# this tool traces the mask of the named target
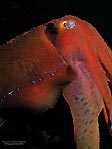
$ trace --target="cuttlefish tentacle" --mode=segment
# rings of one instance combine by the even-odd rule
[[[84,99],[85,101],[88,99],[90,103],[86,105],[89,109],[94,111],[95,115],[91,115],[91,116],[95,121],[97,127],[98,129],[98,117],[102,109],[104,111],[106,123],[110,122],[112,125],[112,98],[108,83],[108,78],[111,82],[112,74],[112,53],[108,46],[104,43],[104,41],[100,35],[97,32],[92,25],[76,17],[70,16],[64,16],[66,17],[59,19],[61,20],[54,20],[54,24],[58,31],[58,34],[54,42],[54,43],[59,51],[63,56],[66,60],[76,72],[78,76],[80,79],[71,83],[71,85],[68,85],[66,89],[64,91],[63,89],[64,95],[70,106],[74,119],[75,123],[74,125],[76,131],[77,131],[76,135],[77,137],[81,137],[82,135],[78,127],[80,122],[78,122],[79,118],[80,117],[77,117],[75,112],[79,112],[82,117],[81,118],[83,117],[83,112],[79,110],[82,103],[79,101],[78,106],[76,103],[76,97],[78,94],[77,90],[79,90],[83,92]],[[97,149],[98,147],[98,143],[99,139],[98,136],[99,130],[94,128],[93,129],[93,130],[97,131],[93,133],[93,136],[98,138],[94,141],[94,145]],[[86,140],[81,140],[79,144],[77,139],[76,141],[76,145],[77,143],[78,148],[86,148],[86,143],[87,144]],[[96,97],[90,93],[92,92],[90,89],[90,82],[94,87],[95,85],[95,92],[97,95]],[[87,136],[90,137],[89,133],[88,132],[92,129],[88,127],[87,131]],[[89,99],[88,96],[86,98],[87,93],[85,88],[87,88],[89,93]],[[81,65],[79,66],[75,65],[80,61],[81,61]],[[88,115],[85,115],[85,118],[88,122]],[[81,128],[87,128],[84,124]],[[94,108],[92,109],[89,107],[93,106]],[[79,70],[82,71],[82,73],[79,73]],[[88,76],[90,76],[88,81],[87,75]],[[88,145],[87,146],[91,146],[91,143]],[[85,72],[87,73],[83,73],[83,69]],[[94,88],[91,89],[94,91]],[[79,67],[79,69],[75,68]],[[83,147],[84,145],[85,143],[85,147]],[[77,87],[80,86],[79,88]],[[94,106],[97,105],[96,107]],[[76,117],[76,122],[75,120]]]
[[[111,50],[107,45],[104,40],[93,26],[85,21],[82,21],[83,25],[81,29],[82,29],[82,33],[84,29],[88,32],[84,32],[84,35],[82,36],[86,37],[86,41],[89,41],[86,43],[90,46],[87,47],[91,47],[91,48],[94,52],[95,56],[98,60],[99,64],[100,62],[101,67],[104,72],[104,73],[102,71],[102,77],[104,74],[104,79],[103,80],[105,81],[100,80],[98,77],[97,82],[100,81],[98,84],[102,87],[99,87],[103,90],[101,90],[104,96],[104,101],[106,105],[105,105],[106,107],[104,107],[104,113],[105,119],[107,123],[110,121],[112,125],[112,108],[110,107],[111,103],[111,97],[112,99],[110,91],[107,81],[108,82],[112,83],[112,52]],[[104,86],[100,85],[103,81],[105,83],[105,85]],[[96,76],[94,77],[96,77],[100,76],[98,75]],[[107,115],[109,116],[107,119]],[[105,86],[105,88],[103,87]],[[107,111],[106,109],[107,108]]]
[[[92,46],[90,47],[94,47],[94,51],[95,51],[99,60],[102,64],[102,65],[106,72],[107,78],[108,76],[110,80],[112,83],[112,52],[111,50],[107,45],[104,40],[100,35],[96,29],[95,27],[94,27],[90,24],[85,21],[82,22],[83,25],[81,29],[84,30],[86,30],[87,31],[84,36],[86,36],[87,42]]]
[[[78,75],[78,78],[75,80],[69,85],[64,88],[63,93],[64,96],[70,106],[71,111],[72,111],[74,126],[75,126],[74,131],[75,135],[75,139],[77,146],[78,149],[87,149],[85,148],[92,149],[98,149],[99,147],[99,132],[98,117],[104,105],[103,104],[103,98],[97,86],[93,80],[91,76],[87,70],[87,66],[84,62],[80,61],[76,62],[74,62],[74,67]],[[99,103],[96,102],[95,99],[98,99],[101,104],[99,107]]]
[[[88,56],[87,62],[88,60],[88,69],[90,72],[94,80],[98,86],[103,96],[104,101],[109,114],[110,115],[108,115],[111,122],[112,124],[112,103],[111,94],[108,84],[106,77],[106,74],[104,74],[102,66],[98,60],[98,58],[97,58],[95,53],[94,55],[94,51],[89,51],[92,50],[88,48],[89,52],[89,53],[92,55]],[[93,63],[94,60],[94,65]]]
[[[1,47],[0,48],[0,99],[4,98],[6,100],[0,101],[0,110],[4,108],[15,107],[19,106],[20,107],[28,108],[42,111],[54,106],[61,91],[62,91],[64,96],[70,107],[72,113],[74,125],[74,130],[77,148],[78,149],[99,149],[99,140],[98,117],[103,108],[106,122],[112,124],[112,98],[110,90],[108,85],[108,81],[112,82],[112,53],[110,49],[106,44],[102,38],[93,26],[85,21],[73,16],[66,16],[59,19],[53,20],[49,22],[31,30],[28,32],[17,37]],[[17,92],[14,90],[17,89]]]

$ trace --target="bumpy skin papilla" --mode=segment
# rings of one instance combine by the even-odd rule
[[[99,140],[98,117],[102,109],[103,109],[105,117],[107,124],[111,125],[112,121],[112,99],[110,90],[108,85],[108,81],[112,82],[112,52],[103,39],[94,27],[89,23],[74,16],[66,16],[61,18],[53,20],[40,26],[30,30],[30,31],[17,37],[1,47],[0,50],[0,95],[1,102],[0,103],[0,109],[5,108],[18,106],[21,107],[39,110],[41,111],[45,110],[54,106],[61,91],[62,91],[64,96],[70,107],[73,118],[74,126],[74,133],[77,146],[77,149],[87,149],[85,148],[98,149],[99,147]]]

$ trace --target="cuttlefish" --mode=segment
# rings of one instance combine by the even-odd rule
[[[27,32],[11,40],[2,46],[0,48],[0,110],[10,108],[21,108],[40,111],[44,111],[48,109],[54,107],[62,91],[65,100],[67,101],[70,108],[73,119],[74,129],[74,139],[76,143],[77,149],[99,149],[99,127],[98,120],[99,114],[103,111],[105,120],[107,124],[110,128],[110,133],[112,128],[112,97],[108,82],[109,83],[112,84],[112,52],[96,29],[89,23],[75,16],[69,16],[71,15],[56,19],[49,22],[34,28]],[[4,122],[1,117],[1,128]]]

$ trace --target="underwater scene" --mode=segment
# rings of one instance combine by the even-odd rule
[[[91,8],[91,3],[87,3],[90,7],[84,2],[73,0],[68,0],[60,2],[56,1],[51,2],[47,1],[31,1],[21,0],[17,1],[11,0],[5,0],[0,2],[0,67],[0,149],[10,148],[13,149],[56,149],[60,148],[69,149],[112,149],[112,53],[111,34],[112,30],[111,15],[108,3],[104,18],[102,18],[104,8],[102,6],[100,9],[96,7],[96,2],[93,3]]]

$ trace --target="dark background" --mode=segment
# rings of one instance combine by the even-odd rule
[[[95,26],[110,47],[112,47],[112,11],[111,4],[109,0],[99,1],[67,0],[50,0],[52,1],[46,0],[1,0],[0,3],[0,45],[20,34],[28,30],[33,27],[57,18],[61,17],[65,15],[75,15],[89,22],[94,26]],[[65,149],[74,149],[73,134],[73,130],[72,119],[70,111],[68,106],[62,96],[61,96],[59,101],[54,109],[46,111],[45,113],[38,116],[37,115],[21,111],[16,113],[14,111],[10,111],[8,115],[10,121],[2,127],[4,128],[1,131],[0,140],[27,140],[27,149],[31,149],[31,146],[36,146],[37,149],[44,149],[49,148],[56,149],[61,147]],[[101,139],[101,149],[112,149],[112,139],[109,134],[106,127],[102,114],[101,114],[99,119]],[[24,117],[19,118],[20,113]]]
[[[1,0],[0,3],[0,42],[1,44],[10,39],[23,32],[28,30],[33,27],[49,21],[53,19],[61,17],[65,15],[75,15],[81,18],[86,20],[94,25],[98,30],[107,42],[109,44],[111,44],[112,34],[112,10],[111,3],[109,0],[99,1],[73,0],[51,0],[53,1],[47,0]]]

